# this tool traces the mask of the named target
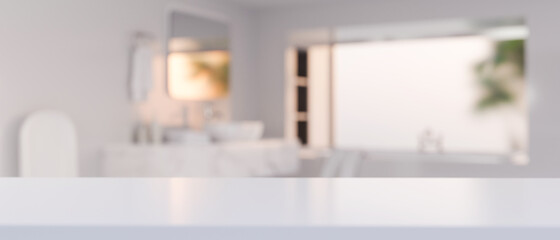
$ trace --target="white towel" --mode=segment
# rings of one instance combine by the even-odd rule
[[[153,83],[153,74],[152,69],[153,53],[151,45],[147,43],[142,44],[138,44],[134,49],[132,55],[132,60],[130,85],[130,89],[132,101],[137,102],[143,101],[147,99],[149,91],[151,90]]]

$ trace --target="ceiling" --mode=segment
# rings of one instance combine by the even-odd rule
[[[229,1],[253,8],[268,8],[270,7],[289,6],[314,3],[331,2],[338,1],[336,0],[227,0]]]

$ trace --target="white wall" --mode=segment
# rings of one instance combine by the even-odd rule
[[[528,80],[532,100],[530,114],[529,138],[531,163],[528,167],[478,166],[427,166],[423,169],[426,176],[486,176],[490,177],[511,176],[560,176],[560,126],[560,109],[557,105],[560,101],[560,69],[557,62],[560,57],[560,50],[557,46],[560,41],[560,32],[555,30],[560,17],[557,12],[560,2],[553,0],[473,0],[469,1],[449,0],[402,0],[384,1],[380,0],[362,1],[357,0],[308,5],[298,8],[269,9],[259,13],[259,30],[258,34],[259,46],[258,62],[260,90],[259,111],[267,126],[266,136],[279,136],[283,135],[284,105],[284,51],[287,45],[288,33],[297,29],[364,24],[395,22],[409,22],[417,20],[496,17],[503,16],[522,16],[527,19],[530,32],[528,44]]]
[[[155,33],[160,47],[164,38],[164,8],[172,0],[5,0],[0,2],[0,176],[15,176],[17,172],[17,133],[23,118],[33,111],[44,108],[54,108],[68,113],[75,122],[78,129],[80,166],[82,175],[89,176],[95,175],[99,167],[98,159],[101,147],[111,142],[126,142],[130,140],[135,119],[135,106],[128,101],[127,88],[128,55],[131,34],[136,31]],[[231,50],[233,55],[230,104],[233,119],[256,119],[256,105],[252,95],[255,90],[253,46],[253,13],[231,5],[209,0],[183,0],[178,2],[212,11],[230,17],[232,26]],[[144,119],[151,116],[155,108],[162,122],[172,124],[180,121],[180,103],[169,99],[165,93],[161,48],[157,63],[158,68],[155,88],[148,103],[136,106]]]

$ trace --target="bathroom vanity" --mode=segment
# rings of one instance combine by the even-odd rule
[[[297,141],[278,139],[261,139],[263,140],[232,142],[223,142],[203,144],[181,144],[147,145],[121,144],[108,146],[102,151],[102,175],[106,177],[255,177],[292,176],[298,171],[299,165],[298,153],[299,145]]]

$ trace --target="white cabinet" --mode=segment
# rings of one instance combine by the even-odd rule
[[[102,175],[108,177],[240,177],[263,176],[282,176],[293,175],[298,171],[299,165],[298,153],[300,145],[295,141],[279,139],[267,139],[258,141],[221,143],[205,145],[114,145],[106,147],[103,151],[102,162]]]

